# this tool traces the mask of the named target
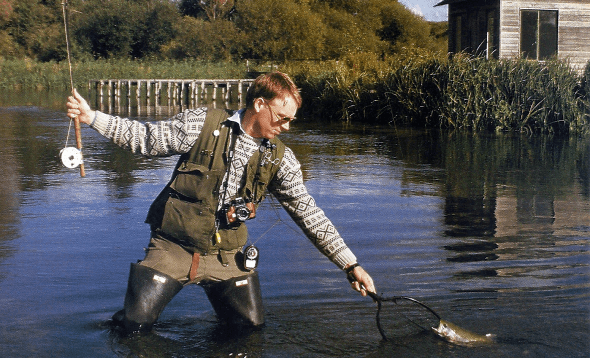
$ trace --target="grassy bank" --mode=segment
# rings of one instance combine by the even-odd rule
[[[590,133],[590,106],[588,98],[590,91],[590,63],[582,75],[573,71],[563,62],[551,61],[543,63],[523,60],[487,60],[465,56],[456,56],[451,59],[441,58],[431,54],[415,52],[385,59],[369,54],[350,55],[340,61],[318,62],[294,62],[281,65],[280,69],[292,75],[301,89],[304,100],[303,115],[323,120],[355,122],[387,125],[470,130],[475,131],[511,131],[565,133]],[[244,64],[185,61],[95,61],[75,63],[73,69],[75,85],[84,89],[89,79],[112,78],[246,78],[248,70]],[[63,90],[69,87],[68,63],[40,63],[27,60],[0,60],[0,88],[7,90],[29,89],[48,90]]]
[[[198,61],[141,61],[119,60],[101,60],[95,61],[74,62],[72,66],[73,77],[75,86],[79,88],[85,88],[90,79],[123,79],[156,78],[166,79],[179,78],[205,78],[212,79],[235,78],[243,78],[247,70],[245,64],[217,63],[210,63]],[[54,62],[39,62],[28,59],[10,60],[0,58],[0,89],[17,90],[21,89],[54,90],[64,90],[70,87],[68,63],[64,61],[58,63]]]

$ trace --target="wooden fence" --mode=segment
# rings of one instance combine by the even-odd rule
[[[148,106],[197,106],[201,104],[223,100],[226,104],[238,102],[241,106],[244,99],[245,93],[254,80],[250,79],[228,79],[220,80],[198,79],[102,79],[98,80],[89,80],[88,89],[90,98],[95,95],[96,105],[102,108],[106,106],[119,106],[123,105],[140,107],[144,105]]]

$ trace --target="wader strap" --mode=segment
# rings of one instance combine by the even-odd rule
[[[219,255],[220,261],[224,267],[227,267],[229,264],[229,259],[227,255],[226,251],[222,250],[219,250]]]
[[[197,251],[193,254],[192,261],[189,276],[189,280],[192,281],[196,278],[197,271],[199,264],[200,255]]]

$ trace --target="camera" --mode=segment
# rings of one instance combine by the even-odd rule
[[[223,215],[222,215],[228,225],[233,224],[238,224],[247,220],[255,217],[255,208],[253,203],[242,198],[236,198],[231,202],[229,206],[225,207],[222,211]]]

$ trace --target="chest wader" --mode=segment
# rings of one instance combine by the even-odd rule
[[[149,332],[164,308],[178,292],[182,289],[183,285],[175,279],[149,267],[136,264],[131,264],[127,290],[124,303],[124,309],[116,313],[113,317],[113,321],[127,334],[142,332]]]
[[[146,221],[155,233],[183,247],[196,256],[215,254],[225,260],[225,252],[241,248],[247,241],[247,229],[243,223],[228,225],[219,220],[218,206],[221,183],[233,157],[235,141],[239,133],[236,123],[226,121],[228,113],[222,110],[209,110],[204,126],[192,149],[181,156],[170,181],[151,205]],[[113,316],[113,320],[121,325],[128,333],[149,331],[166,305],[184,287],[181,283],[169,276],[145,266],[132,263],[125,301],[124,309]],[[220,320],[256,326],[264,323],[262,302],[257,271],[242,276],[219,282],[209,282],[202,285]],[[244,169],[243,184],[238,193],[238,197],[246,198],[254,204],[255,209],[263,199],[268,185],[277,172],[286,147],[275,137],[252,156]]]

